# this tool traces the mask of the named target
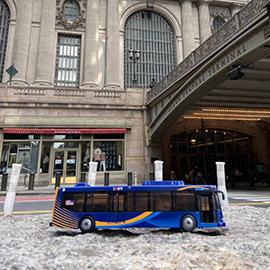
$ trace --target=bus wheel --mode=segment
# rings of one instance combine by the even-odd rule
[[[191,215],[186,215],[182,218],[181,223],[181,229],[186,232],[192,232],[196,227],[196,222],[195,218]]]
[[[94,230],[95,226],[95,224],[94,219],[90,216],[85,216],[81,219],[79,227],[82,232],[84,233],[88,233]]]

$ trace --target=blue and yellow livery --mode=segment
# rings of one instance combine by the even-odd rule
[[[59,187],[56,191],[52,217],[51,226],[67,228],[81,229],[82,232],[90,232],[95,229],[104,228],[150,227],[157,227],[178,228],[184,231],[192,231],[196,228],[213,227],[224,227],[223,217],[218,195],[218,191],[215,186],[209,185],[200,186],[196,185],[185,185],[183,181],[145,181],[142,185],[136,186],[95,186],[91,187],[84,183],[79,183],[72,187]]]

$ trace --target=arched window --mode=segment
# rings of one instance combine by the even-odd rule
[[[4,70],[5,60],[6,51],[8,35],[9,27],[10,12],[8,7],[6,3],[2,0],[0,0],[0,63],[1,67],[0,80],[2,83],[3,74]]]
[[[165,18],[156,12],[148,11],[140,11],[131,15],[127,20],[125,24],[124,48],[125,66],[124,74],[125,88],[129,88],[132,87],[134,76],[137,80],[137,86],[140,88],[149,88],[149,87],[153,78],[157,82],[159,81],[175,67],[175,37],[173,28]],[[140,50],[140,59],[135,61],[135,65],[133,60],[129,58],[129,50]]]
[[[78,3],[76,1],[68,0],[69,1],[65,1],[63,5],[63,11],[65,18],[69,21],[73,21],[78,17],[80,13],[80,9]]]
[[[225,22],[224,19],[223,20],[220,16],[216,16],[213,20],[213,29],[215,33]]]

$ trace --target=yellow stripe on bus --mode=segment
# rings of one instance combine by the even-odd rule
[[[188,189],[198,188],[202,189],[209,190],[209,188],[201,186],[188,186],[186,187],[185,187],[177,189],[177,191],[180,191]]]

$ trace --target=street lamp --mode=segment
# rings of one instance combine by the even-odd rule
[[[133,88],[137,88],[137,80],[135,66],[136,68],[136,63],[140,58],[140,54],[141,54],[140,50],[136,50],[130,49],[128,53],[128,55],[129,59],[133,61],[133,74],[132,85],[131,87]]]

